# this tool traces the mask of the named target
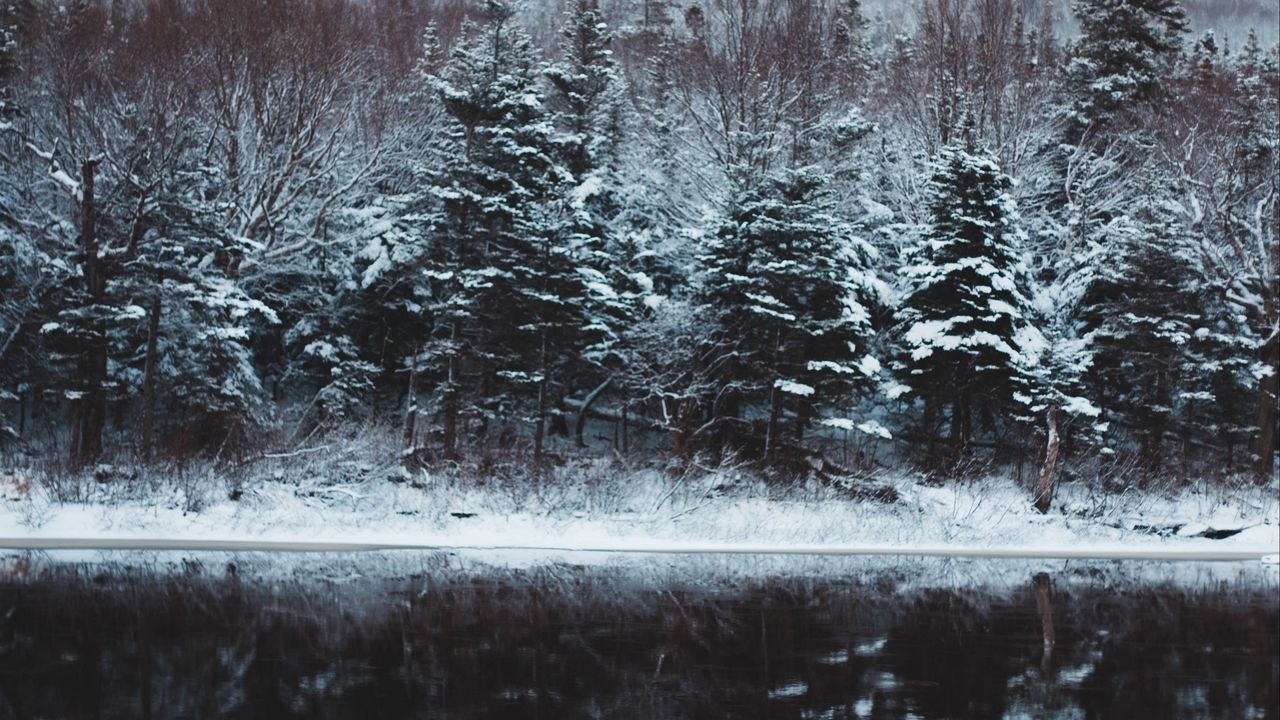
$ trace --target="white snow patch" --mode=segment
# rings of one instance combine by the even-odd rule
[[[843,649],[818,658],[818,663],[825,665],[833,665],[844,664],[848,662],[849,656],[848,651]]]
[[[388,481],[385,473],[358,467],[337,447],[262,464],[263,477],[245,483],[240,500],[230,500],[221,482],[156,482],[147,496],[120,496],[126,485],[89,483],[85,501],[57,503],[44,492],[0,499],[0,537],[11,546],[66,539],[59,547],[82,547],[108,541],[128,546],[164,538],[174,547],[187,542],[334,544],[350,550],[364,545],[410,548],[468,548],[493,552],[555,556],[573,552],[642,552],[982,554],[1064,557],[1122,556],[1248,559],[1254,566],[1280,546],[1280,502],[1272,488],[1245,488],[1226,493],[1190,489],[1173,495],[1133,493],[1106,496],[1083,484],[1062,483],[1051,512],[1043,516],[1031,507],[1029,490],[1010,479],[993,478],[965,485],[929,486],[910,476],[875,478],[896,490],[901,500],[891,504],[852,501],[836,490],[788,495],[755,480],[736,478],[733,492],[708,496],[705,491],[729,479],[719,471],[692,478],[675,490],[661,472],[640,471],[616,478],[617,488],[604,492],[568,477],[549,503],[538,496],[488,488],[428,472],[415,473],[415,483]],[[1144,532],[1136,527],[1188,527],[1196,523],[1213,528],[1245,528],[1242,532],[1221,540]],[[207,493],[193,505],[191,492]],[[296,469],[300,459],[318,464]]]
[[[808,691],[808,684],[802,681],[795,681],[768,691],[768,698],[773,699],[793,698],[804,696]]]
[[[887,643],[888,638],[883,637],[861,643],[855,647],[855,653],[860,656],[867,657],[878,655],[883,650]]]
[[[857,425],[857,429],[865,434],[870,435],[884,439],[892,439],[892,435],[889,430],[877,422],[873,421],[865,421]]]
[[[874,357],[870,355],[866,355],[858,363],[859,370],[868,377],[874,377],[881,371],[882,367],[880,362]]]
[[[811,386],[789,380],[779,379],[774,382],[774,387],[786,393],[804,397],[812,396],[816,390]]]

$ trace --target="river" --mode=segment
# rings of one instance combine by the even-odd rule
[[[87,554],[25,552],[0,559],[0,718],[1000,718],[1276,718],[1280,702],[1278,571],[1255,563],[1108,562],[905,558],[617,558],[520,560],[425,552],[304,555],[122,552]]]

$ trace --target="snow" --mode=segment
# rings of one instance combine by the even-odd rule
[[[605,283],[599,282],[588,282],[586,285],[587,289],[602,297],[611,299],[617,297],[617,294],[612,287]]]
[[[827,371],[839,374],[852,374],[855,370],[851,367],[841,363],[830,361],[817,361],[809,360],[806,365],[806,369],[812,372],[816,372]]]
[[[1091,417],[1099,417],[1101,414],[1101,409],[1088,400],[1084,398],[1076,396],[1065,398],[1063,405],[1063,410],[1069,414],[1073,415]]]
[[[338,358],[338,353],[336,348],[329,342],[322,340],[315,340],[305,346],[304,353],[329,362],[336,362]]]
[[[848,663],[849,654],[846,650],[840,650],[817,659],[819,663],[825,665],[836,665]]]
[[[654,282],[648,275],[642,272],[635,272],[630,275],[631,278],[644,293],[652,293],[654,288]]]
[[[586,200],[600,192],[602,187],[602,180],[599,176],[593,175],[587,178],[572,191],[571,196],[571,200],[573,208],[581,208]]]
[[[875,421],[867,421],[858,424],[857,429],[863,433],[885,439],[893,439],[890,431]]]
[[[821,425],[847,431],[856,429],[865,434],[884,439],[892,439],[891,432],[879,423],[874,421],[866,421],[859,423],[847,418],[827,418],[820,421]]]
[[[971,317],[959,316],[945,320],[933,320],[914,323],[903,336],[906,342],[916,348],[913,352],[913,357],[920,360],[932,353],[931,346],[938,346],[945,350],[954,349],[959,346],[961,339],[957,337],[951,337],[946,334],[957,324],[972,321]],[[919,357],[915,355],[924,352]]]
[[[880,225],[887,224],[893,221],[894,215],[892,209],[868,196],[864,195],[859,198],[865,214],[863,220],[867,225]]]
[[[380,236],[371,239],[359,256],[372,260],[363,273],[361,280],[361,289],[366,289],[376,282],[380,276],[388,270],[392,264],[389,254]]]
[[[881,389],[884,395],[891,400],[896,400],[910,393],[910,387],[895,380],[890,379],[883,383]]]
[[[61,186],[78,201],[82,199],[80,184],[64,171],[56,166],[50,169],[50,175],[54,182]]]
[[[769,699],[779,699],[799,697],[804,696],[808,691],[808,684],[802,681],[794,681],[771,690],[767,694]]]
[[[888,637],[881,637],[873,640],[861,643],[856,646],[854,651],[857,655],[866,657],[875,656],[882,652],[888,641]]]
[[[874,377],[881,371],[882,367],[880,361],[871,355],[866,355],[858,363],[859,370],[868,377]]]
[[[856,502],[831,487],[805,486],[788,492],[764,483],[713,473],[672,484],[662,472],[639,471],[601,483],[572,484],[553,493],[477,484],[425,473],[413,474],[416,486],[379,477],[343,483],[255,481],[234,501],[225,494],[195,497],[189,483],[175,483],[146,496],[117,499],[123,490],[88,478],[85,501],[58,503],[13,475],[0,477],[0,547],[45,542],[51,547],[83,547],[94,542],[112,542],[128,547],[159,539],[162,547],[185,547],[184,543],[282,543],[277,549],[329,542],[333,549],[422,548],[469,548],[552,556],[573,552],[735,553],[965,555],[1061,557],[1224,557],[1262,559],[1280,546],[1280,502],[1271,488],[1241,489],[1232,493],[1190,490],[1174,495],[1128,493],[1109,497],[1070,483],[1059,488],[1056,510],[1044,516],[1030,508],[1030,491],[1007,479],[935,488],[909,477],[876,479],[898,491],[896,503]],[[1223,540],[1148,531],[1142,529],[1193,526],[1244,530]],[[200,489],[208,492],[219,484],[203,479]],[[736,490],[717,491],[727,483]]]
[[[1048,348],[1048,343],[1042,332],[1038,328],[1028,325],[1024,325],[1015,332],[1014,337],[1015,342],[1029,360],[1036,361]],[[1012,311],[1008,314],[1016,317],[1018,313]],[[999,301],[992,300],[994,304]]]
[[[784,379],[779,379],[775,381],[774,386],[785,393],[806,397],[812,396],[816,391],[812,386]]]

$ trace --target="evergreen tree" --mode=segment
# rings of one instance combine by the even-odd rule
[[[1255,456],[1255,479],[1262,484],[1274,477],[1278,435],[1277,410],[1280,405],[1280,292],[1276,286],[1280,271],[1280,189],[1280,142],[1277,138],[1275,118],[1280,117],[1280,43],[1264,55],[1252,31],[1238,60],[1236,89],[1228,118],[1233,147],[1231,167],[1238,172],[1226,173],[1240,184],[1228,192],[1243,206],[1237,217],[1254,217],[1253,222],[1234,221],[1238,233],[1228,233],[1226,240],[1233,250],[1247,248],[1244,252],[1222,252],[1210,266],[1222,284],[1230,288],[1226,293],[1231,303],[1245,314],[1257,346],[1256,361],[1253,372],[1255,404],[1252,451]],[[1270,223],[1265,218],[1269,209]]]
[[[1084,315],[1090,329],[1087,336],[1094,356],[1089,377],[1108,423],[1126,430],[1139,444],[1143,461],[1151,471],[1162,467],[1166,440],[1188,429],[1189,411],[1187,401],[1210,400],[1208,378],[1197,378],[1194,345],[1213,341],[1211,323],[1205,315],[1204,296],[1197,292],[1190,244],[1184,241],[1181,229],[1164,213],[1151,209],[1111,225],[1108,250],[1086,300]]]
[[[1267,163],[1275,155],[1274,120],[1277,89],[1268,90],[1268,80],[1280,80],[1280,69],[1272,65],[1273,57],[1269,58],[1263,53],[1255,31],[1251,30],[1241,51],[1235,58],[1235,90],[1232,104],[1228,109],[1231,137],[1238,143],[1237,160],[1242,163],[1242,169],[1252,176],[1269,170]]]
[[[510,22],[511,10],[491,1],[484,6],[485,25],[469,29],[438,82],[445,108],[452,119],[439,169],[425,173],[427,208],[420,217],[432,247],[424,272],[431,281],[432,332],[421,357],[440,371],[437,402],[443,413],[445,454],[456,454],[459,418],[482,419],[524,417],[535,421],[535,451],[540,453],[551,391],[583,325],[581,302],[583,287],[569,246],[559,232],[558,213],[563,212],[568,173],[556,162],[558,138],[548,116],[538,84],[537,55],[527,36]]]
[[[779,449],[787,447],[780,425],[786,411],[795,415],[794,438],[798,443],[807,427],[816,421],[842,428],[861,426],[869,432],[881,432],[878,427],[846,417],[855,389],[865,387],[879,372],[879,362],[868,353],[872,311],[879,290],[871,266],[876,257],[875,249],[854,235],[850,226],[834,217],[825,187],[828,178],[812,167],[777,174],[757,184],[739,175],[740,187],[719,230],[706,244],[701,259],[703,279],[700,299],[717,328],[709,340],[707,369],[717,389],[711,404],[713,416],[729,427],[742,423],[743,415],[755,408],[764,408],[768,417],[760,435],[765,461],[774,460]]]
[[[14,83],[19,71],[17,56],[17,8],[16,3],[5,0],[0,3],[0,132],[8,128],[7,123],[18,111],[14,88]]]
[[[598,364],[617,358],[614,350],[621,332],[635,314],[633,286],[619,254],[627,249],[618,243],[613,222],[621,210],[618,195],[618,150],[622,137],[623,85],[611,48],[612,36],[594,0],[579,0],[567,13],[562,30],[561,59],[545,71],[554,90],[550,103],[562,132],[561,155],[575,185],[570,195],[563,231],[573,248],[587,292],[584,306],[588,315],[585,356]]]
[[[1077,141],[1087,129],[1103,127],[1115,117],[1157,97],[1161,86],[1161,77],[1172,69],[1172,61],[1181,50],[1182,36],[1190,27],[1179,0],[1076,0],[1072,6],[1081,30],[1067,74],[1073,97],[1069,126],[1072,139]]]
[[[567,13],[561,32],[560,61],[550,66],[545,72],[556,92],[552,106],[565,131],[561,144],[567,168],[580,183],[601,169],[613,169],[621,136],[622,84],[617,63],[610,48],[613,38],[594,0],[578,0]]]
[[[843,98],[856,98],[861,94],[873,65],[874,55],[867,37],[868,20],[863,16],[861,0],[846,0],[835,8],[831,32],[833,81]]]
[[[163,431],[170,447],[182,451],[217,448],[233,434],[239,447],[246,431],[265,422],[261,382],[252,352],[254,329],[279,322],[274,311],[244,293],[219,262],[231,240],[223,234],[220,208],[204,200],[217,180],[204,165],[177,171],[156,196],[143,195],[135,184],[127,183],[120,206],[137,207],[131,224],[120,223],[121,207],[105,204],[102,220],[93,222],[99,232],[129,238],[125,245],[102,255],[97,285],[69,276],[54,299],[55,317],[41,327],[41,338],[57,368],[54,388],[76,402],[95,392],[103,406],[127,407],[137,398],[142,419],[136,444],[145,456]],[[89,460],[88,436],[77,438]],[[161,429],[160,410],[172,421]],[[134,167],[134,178],[146,173],[141,167]],[[102,362],[97,370],[86,364]]]
[[[394,222],[404,211],[405,197],[382,196],[370,199],[364,206],[345,208],[333,214],[330,232],[351,240],[349,255],[321,262],[319,282],[327,290],[319,296],[316,309],[287,332],[284,342],[297,355],[300,370],[313,378],[317,388],[312,416],[301,419],[297,432],[309,432],[311,423],[329,418],[353,418],[365,413],[375,398],[373,391],[376,380],[384,380],[384,387],[400,389],[408,379],[383,370],[404,370],[394,360],[390,369],[380,365],[390,358],[412,358],[422,345],[425,310],[430,298],[430,281],[421,273],[429,247],[416,224]]]
[[[916,246],[907,251],[900,271],[906,294],[899,312],[901,352],[894,364],[904,382],[924,400],[929,433],[943,406],[950,408],[950,440],[956,453],[964,454],[973,435],[974,419],[985,419],[989,425],[1003,413],[1012,410],[1022,416],[1031,397],[1026,376],[1031,352],[1026,300],[1022,291],[1021,247],[1025,240],[1011,193],[1011,180],[1001,172],[993,157],[975,147],[971,132],[965,131],[966,140],[941,150],[929,182],[930,221]]]
[[[369,414],[380,396],[405,397],[405,444],[416,445],[418,371],[431,320],[432,279],[424,273],[432,249],[429,225],[433,206],[424,193],[401,192],[418,180],[431,180],[425,168],[438,159],[432,143],[443,109],[434,77],[448,61],[438,43],[436,28],[431,24],[423,31],[413,74],[395,101],[395,111],[412,130],[403,150],[410,156],[389,165],[398,172],[331,213],[324,226],[324,239],[335,238],[336,253],[324,248],[314,275],[321,290],[311,307],[283,338],[294,359],[291,369],[312,380],[315,392],[294,433],[308,433],[328,419],[352,419]]]
[[[13,220],[11,204],[16,204],[7,194],[7,188],[0,187],[0,379],[0,404],[16,401],[19,397],[8,389],[13,380],[9,377],[7,356],[12,352],[23,322],[27,301],[9,295],[18,287],[25,273],[23,267],[27,263],[19,249],[18,228]],[[13,3],[0,1],[0,136],[12,129],[12,119],[17,115],[17,105],[14,90],[14,82],[18,73],[16,53],[17,44]],[[6,419],[5,413],[0,409],[0,439],[17,436],[17,431]]]
[[[1066,445],[1096,445],[1108,427],[1098,420],[1102,410],[1090,399],[1085,378],[1093,359],[1090,343],[1082,334],[1082,325],[1079,321],[1081,294],[1085,288],[1074,268],[1066,267],[1058,277],[1040,284],[1031,303],[1031,322],[1020,331],[1017,340],[1023,355],[1022,369],[1026,374],[1027,390],[1014,392],[1014,399],[1023,409],[1014,415],[1018,420],[1035,418],[1033,437],[1043,430],[1044,454],[1035,495],[1035,506],[1042,512],[1047,512],[1052,502],[1057,467]]]

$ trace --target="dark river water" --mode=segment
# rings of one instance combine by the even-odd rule
[[[1277,572],[1257,564],[1087,563],[1059,561],[646,559],[583,565],[556,563],[513,568],[442,553],[285,557],[137,553],[84,557],[33,554],[0,556],[0,718],[944,718],[1277,718],[1280,713]]]

